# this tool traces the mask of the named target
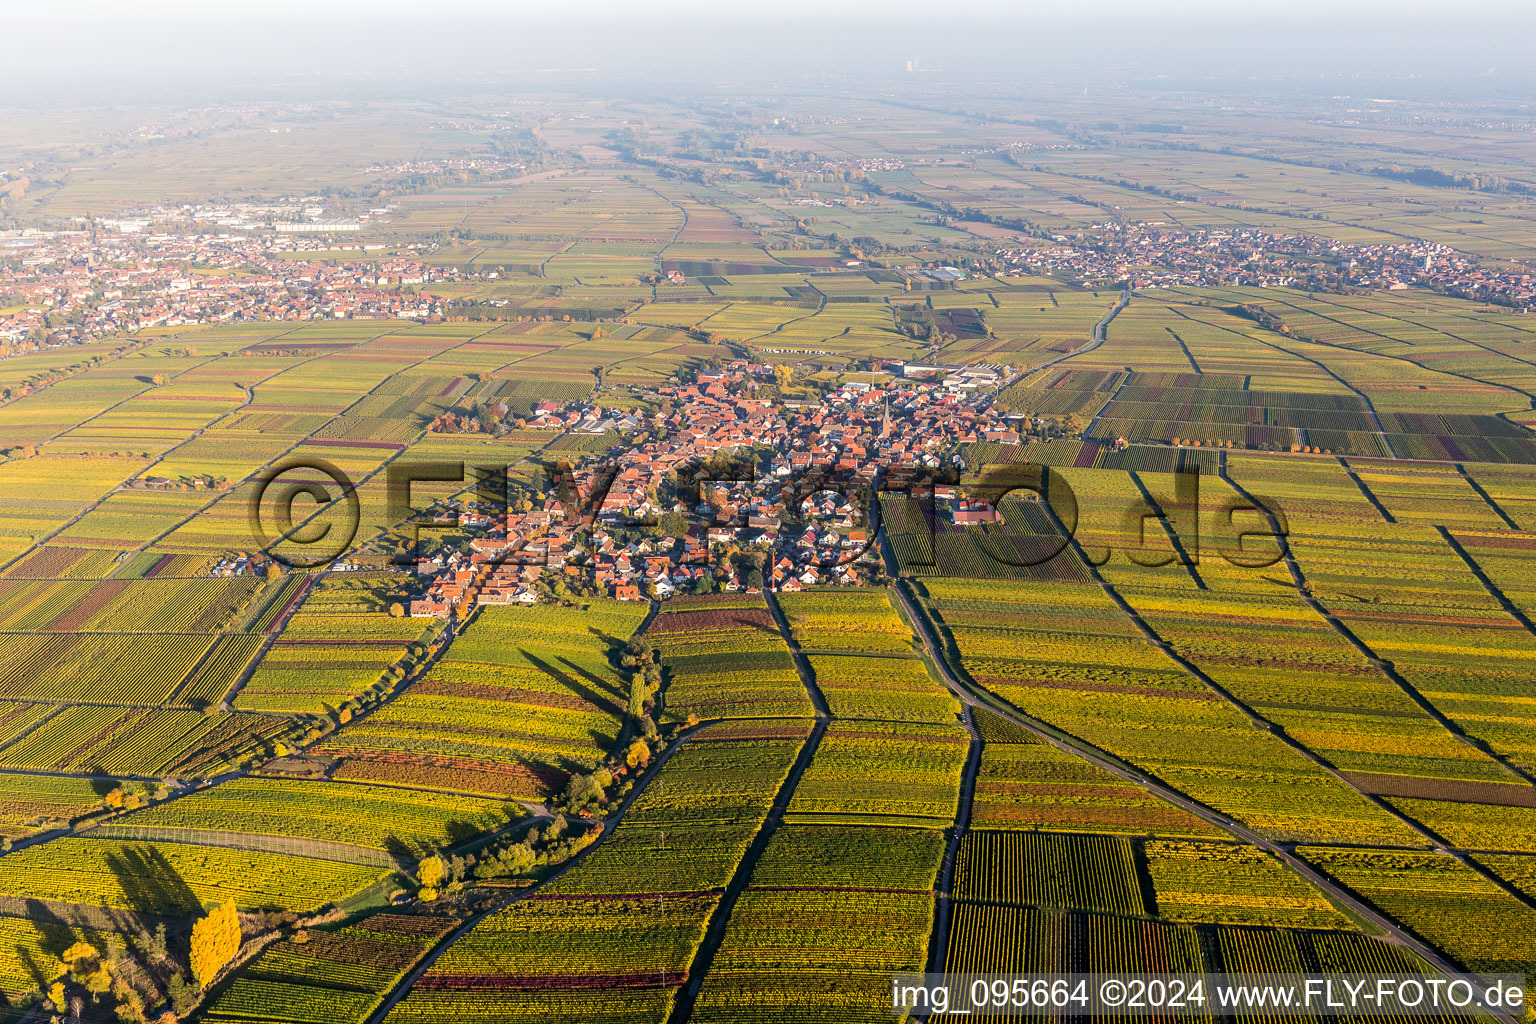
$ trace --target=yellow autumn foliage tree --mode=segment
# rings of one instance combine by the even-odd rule
[[[206,987],[234,957],[238,951],[241,940],[241,931],[235,904],[230,900],[213,910],[195,924],[191,939],[191,965],[195,979],[200,987]]]
[[[445,872],[445,866],[441,857],[435,855],[426,857],[419,862],[417,876],[418,883],[424,888],[436,888],[443,879]]]

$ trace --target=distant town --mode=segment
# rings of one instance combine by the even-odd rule
[[[1009,268],[1032,273],[1060,274],[1076,279],[1114,281],[1134,288],[1243,286],[1252,287],[1289,287],[1327,291],[1345,289],[1402,290],[1415,285],[1450,295],[1526,307],[1536,298],[1536,278],[1526,271],[1494,268],[1445,245],[1419,240],[1390,245],[1355,245],[1316,235],[1280,235],[1261,230],[1191,231],[1155,222],[1129,225],[1110,223],[1094,225],[1092,231],[1054,237],[1055,247],[999,249],[997,255]]]
[[[401,318],[419,320],[452,315],[454,307],[432,286],[496,276],[494,272],[429,262],[433,245],[424,243],[386,253],[349,239],[371,221],[388,221],[389,207],[376,208],[354,221],[336,221],[302,197],[286,203],[209,205],[149,209],[131,216],[93,220],[67,230],[0,231],[0,355],[155,328],[247,322]],[[1355,245],[1315,235],[1281,235],[1255,229],[1191,231],[1156,222],[1129,224],[1106,222],[1070,236],[1059,233],[1034,245],[995,250],[999,272],[1056,275],[1066,283],[1115,284],[1136,288],[1239,286],[1307,288],[1322,291],[1424,287],[1446,294],[1526,308],[1536,299],[1536,277],[1518,267],[1491,265],[1442,244],[1415,240],[1393,245]],[[911,280],[946,285],[968,277],[962,268],[897,261],[897,269]],[[838,269],[856,271],[867,261],[845,258]],[[664,280],[682,285],[686,275],[673,269]]]

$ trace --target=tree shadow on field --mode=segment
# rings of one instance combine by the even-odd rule
[[[530,768],[544,771],[540,778],[547,778],[546,784],[551,785],[556,792],[563,790],[568,783],[571,776],[589,774],[593,769],[591,762],[571,755],[561,755],[553,758],[548,763],[530,764]],[[610,750],[615,742],[615,735],[588,728],[587,734],[597,749]],[[558,777],[549,773],[551,769]]]
[[[19,945],[14,948],[17,962],[21,964],[27,975],[38,989],[45,992],[58,973],[58,959],[75,940],[76,936],[75,930],[39,901],[27,901],[27,918],[39,937],[38,947],[45,953],[51,954],[55,962],[39,962],[32,950]]]
[[[39,947],[45,952],[54,956],[61,956],[66,949],[75,942],[78,937],[75,924],[65,919],[54,909],[41,900],[29,899],[26,903],[26,918],[39,936]]]
[[[622,640],[610,633],[606,633],[596,626],[587,626],[587,632],[608,645],[608,650],[603,652],[608,656],[608,667],[615,672],[624,672],[624,649],[628,644],[628,640]],[[610,685],[604,681],[601,688],[610,689]],[[624,694],[614,693],[614,697],[624,698]]]
[[[384,848],[398,869],[403,870],[417,859],[419,854],[417,850],[394,835],[388,835],[384,841]]]
[[[445,828],[450,844],[457,845],[467,842],[483,834],[488,830],[467,819],[451,819],[446,823]]]
[[[33,985],[41,992],[47,992],[52,980],[57,976],[58,964],[45,965],[38,962],[32,951],[21,946],[15,946],[16,961],[21,965]],[[10,1004],[6,1000],[3,993],[0,993],[0,1009],[8,1008]]]
[[[160,850],[150,845],[125,846],[121,854],[107,853],[106,863],[115,876],[129,906],[137,913],[171,917],[201,911],[202,903],[185,880]]]
[[[729,616],[732,626],[744,633],[763,633],[777,638],[780,634],[777,624],[772,618],[770,613],[764,612],[767,617],[767,622],[754,617],[747,617],[744,612]]]
[[[83,930],[89,922],[68,920],[59,913],[58,909],[39,899],[25,900],[24,917],[37,933],[38,939],[37,947],[45,955],[41,962],[32,949],[18,945],[14,947],[15,961],[21,965],[27,976],[38,989],[45,992],[58,975],[60,961],[64,952],[79,939],[90,937]],[[12,1005],[0,993],[0,1011]],[[10,1020],[0,1012],[0,1020]],[[100,942],[92,942],[101,951]]]
[[[573,693],[609,714],[618,715],[622,709],[608,696],[579,681],[574,677],[526,650],[519,651],[534,667],[544,672],[570,689]]]
[[[609,694],[615,699],[627,703],[628,695],[624,688],[611,680],[596,676],[567,658],[561,657],[560,662],[572,672],[578,675],[595,687]]]

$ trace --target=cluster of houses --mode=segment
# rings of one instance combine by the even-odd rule
[[[772,366],[739,362],[641,393],[654,415],[639,419],[647,428],[622,452],[561,469],[538,498],[496,512],[474,507],[441,509],[434,521],[477,531],[467,550],[438,554],[420,563],[425,591],[410,607],[412,615],[445,617],[466,603],[537,603],[540,585],[566,580],[620,599],[634,600],[702,590],[793,590],[820,584],[857,584],[879,569],[864,503],[881,483],[958,465],[955,448],[964,443],[1017,437],[1014,415],[995,410],[988,394],[948,387],[945,380],[900,377],[844,383],[819,401],[791,404],[767,396]],[[991,506],[944,491],[939,505],[956,524],[997,521]],[[543,403],[534,411],[571,430],[602,412],[585,403]]]
[[[995,507],[984,500],[963,495],[954,486],[936,485],[933,495],[937,508],[947,511],[949,520],[958,526],[976,525],[1001,522],[1002,517]]]
[[[383,164],[378,163],[362,168],[359,174],[418,175],[436,175],[468,173],[479,176],[497,176],[525,171],[527,167],[522,161],[492,156],[481,156],[408,161]]]
[[[1419,240],[1390,244],[1356,245],[1317,235],[1282,235],[1256,229],[1196,230],[1169,227],[1164,221],[1131,224],[1103,223],[1072,236],[1053,235],[1056,245],[998,250],[995,255],[1007,266],[1030,273],[1058,273],[1081,280],[1124,282],[1136,288],[1181,286],[1196,287],[1228,286],[1279,287],[1308,282],[1323,268],[1336,268],[1343,286],[1401,290],[1415,284],[1457,295],[1473,296],[1526,306],[1536,299],[1536,278],[1515,268],[1484,266],[1476,259],[1444,245]]]
[[[636,413],[619,410],[606,410],[600,405],[565,405],[551,401],[544,401],[536,404],[525,424],[527,428],[545,430],[559,430],[580,433],[602,434],[612,431],[630,431],[638,429],[644,425],[644,417]]]
[[[0,307],[14,307],[0,315],[0,342],[14,343],[43,336],[52,344],[77,342],[114,333],[156,327],[271,320],[287,321],[338,318],[425,318],[444,313],[443,302],[426,290],[434,283],[458,280],[463,274],[458,268],[429,265],[411,256],[379,260],[359,251],[359,258],[334,264],[279,257],[275,250],[292,251],[294,243],[269,236],[219,233],[163,234],[140,231],[137,223],[123,221],[115,230],[99,224],[67,231],[19,231],[0,234],[0,277]]]

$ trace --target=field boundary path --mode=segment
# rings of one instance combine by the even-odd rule
[[[685,730],[656,758],[649,764],[639,784],[631,788],[616,810],[601,822],[602,833],[596,840],[546,878],[509,896],[497,898],[489,905],[477,911],[441,940],[391,991],[386,999],[366,1019],[364,1024],[382,1024],[388,1014],[450,947],[487,917],[542,890],[577,867],[613,833],[632,805],[647,788],[674,754],[690,739],[710,723],[703,723]]]
[[[820,689],[816,684],[814,672],[791,630],[782,609],[773,593],[765,590],[764,595],[766,603],[777,624],[783,639],[790,652],[802,681],[815,707],[816,717],[820,720],[827,720],[833,717]]]
[[[1057,749],[1079,757],[1245,841],[1270,853],[1336,901],[1381,930],[1391,941],[1414,952],[1439,971],[1453,976],[1463,972],[1433,947],[1310,864],[1287,847],[1227,819],[1210,808],[1153,779],[1138,774],[1091,747],[1068,742],[1012,708],[1008,703],[986,691],[977,694],[964,684],[941,653],[943,649],[927,619],[920,612],[903,585],[892,588],[920,630],[921,639],[952,690],[968,693],[967,703],[983,705],[1006,720],[1026,730]],[[1492,1014],[1507,1024],[1521,1024],[1512,1014]]]
[[[974,723],[974,707],[962,699],[961,721],[969,735],[969,747],[966,766],[962,782],[957,812],[936,882],[936,903],[933,928],[930,939],[928,972],[941,973],[945,970],[950,917],[952,912],[954,871],[960,843],[969,830],[976,779],[984,742]]]
[[[690,1020],[704,981],[723,940],[736,904],[749,883],[758,861],[778,828],[801,778],[813,760],[832,717],[821,692],[814,682],[814,673],[789,628],[787,619],[771,591],[765,591],[764,596],[785,643],[789,648],[802,682],[816,709],[815,725],[802,745],[794,764],[779,787],[768,813],[760,825],[753,841],[737,865],[726,888],[711,914],[705,933],[689,967],[686,982],[679,991],[668,1019],[671,1024],[682,1024]]]
[[[1196,551],[1192,557],[1162,504],[1154,497],[1137,471],[1131,470],[1128,475],[1150,508],[1162,531],[1169,541],[1180,565],[1185,569],[1198,590],[1205,591],[1209,589],[1198,569],[1198,526],[1195,532]],[[1145,542],[1146,516],[1141,521],[1142,542]],[[1195,508],[1191,509],[1192,515],[1199,516],[1198,501]]]
[[[1462,463],[1456,462],[1453,467],[1462,478],[1479,496],[1498,517],[1512,530],[1520,530],[1519,526],[1484,488],[1479,482],[1468,473]]]
[[[1105,416],[1110,408],[1117,399],[1129,382],[1131,374],[1121,371],[1122,378],[1108,399],[1100,408],[1082,431],[1082,436],[1085,440],[1090,438],[1098,424]]]
[[[166,449],[133,474],[129,479],[139,479],[178,450],[230,416],[247,408],[254,400],[257,387],[291,370],[323,357],[316,354],[302,359],[244,387],[245,397],[239,405],[219,415],[196,429],[192,434]],[[69,520],[34,541],[32,545],[5,562],[3,566],[15,564],[64,532],[117,493],[134,490],[125,481],[110,488]],[[43,444],[55,441],[154,389],[153,385],[128,396],[48,438]],[[198,515],[235,490],[238,484],[231,484],[228,489],[212,491],[209,500],[175,525],[181,525]],[[170,384],[185,374],[219,358],[214,356],[189,366],[166,381]],[[154,538],[141,542],[136,551],[145,550],[177,527],[173,527]],[[302,330],[305,325],[301,324],[273,336],[268,342],[273,342]],[[171,342],[182,335],[175,334],[159,339],[146,340],[144,349],[157,340]],[[285,457],[297,446],[290,446],[280,458]]]
[[[1335,456],[1337,462],[1367,501],[1380,513],[1386,523],[1393,524],[1397,522],[1394,516],[1384,505],[1343,456]]]
[[[1391,661],[1382,658],[1363,640],[1309,591],[1307,580],[1290,546],[1287,542],[1284,546],[1284,558],[1298,596],[1342,638],[1395,685],[1426,714],[1459,741],[1494,761],[1514,777],[1528,784],[1533,784],[1532,777],[1480,740],[1471,736],[1441,711],[1412,684],[1398,672]],[[1281,535],[1280,526],[1273,512],[1228,475],[1223,452],[1217,468],[1220,478],[1237,493],[1264,514],[1270,529],[1277,537]],[[1467,556],[1442,527],[1437,528],[1466,562]],[[1477,568],[1472,568],[1486,587],[1493,587]],[[1327,764],[1298,743],[1298,748],[1320,763]],[[1490,589],[1491,596],[1503,598],[1496,590]],[[1514,607],[1504,599],[1506,612]],[[1516,611],[1516,621],[1525,619]],[[1521,622],[1529,627],[1528,621]]]
[[[1393,352],[1358,349],[1336,342],[1331,342],[1298,335],[1292,335],[1298,340],[1352,354],[1358,356],[1363,354],[1396,360],[1416,366],[1423,370],[1513,392],[1527,399],[1532,409],[1536,409],[1536,396],[1522,388],[1437,367]],[[1307,309],[1281,297],[1277,302],[1305,315],[1310,315],[1344,328],[1373,336],[1389,342],[1400,342],[1400,340],[1359,325],[1350,323],[1327,314],[1318,309]],[[1344,305],[1348,308],[1358,308],[1328,300],[1329,305]],[[1505,353],[1489,350],[1507,358],[1512,358]],[[1392,319],[1401,319],[1388,314],[1380,314]],[[1466,341],[1453,335],[1445,334],[1459,341]]]
[[[749,883],[758,861],[777,830],[800,780],[812,761],[829,724],[829,718],[819,716],[810,734],[803,743],[795,763],[779,787],[770,810],[760,825],[752,843],[736,866],[731,879],[712,913],[704,936],[688,969],[686,984],[679,990],[668,1019],[671,1024],[682,1024],[690,1020],[704,981],[723,940],[736,904]]]
[[[1400,677],[1391,663],[1382,660],[1341,621],[1308,592],[1305,576],[1288,543],[1283,543],[1284,558],[1299,597],[1339,635],[1396,685],[1428,715],[1457,739],[1486,756],[1523,780],[1529,781],[1525,773],[1464,732],[1435,708],[1413,687]],[[1374,805],[1427,838],[1466,867],[1523,904],[1536,907],[1536,900],[1482,865],[1435,831],[1393,807],[1379,796],[1367,793],[1322,758],[1303,745],[1292,744]],[[1284,536],[1272,511],[1263,505],[1227,474],[1225,452],[1217,465],[1220,478],[1264,514],[1271,530],[1278,537]],[[1437,527],[1479,577],[1481,573],[1443,527]],[[1503,595],[1492,588],[1491,581],[1484,581],[1493,596],[1503,599]],[[1524,617],[1515,611],[1515,616],[1524,622]]]
[[[1434,527],[1453,551],[1458,555],[1487,591],[1503,608],[1512,617],[1528,632],[1536,636],[1536,625],[1486,574],[1482,568],[1449,529],[1441,524]]]
[[[1390,441],[1373,403],[1369,396],[1323,362],[1252,334],[1237,331],[1223,325],[1210,323],[1170,306],[1171,311],[1186,320],[1235,334],[1314,365],[1357,397],[1363,402],[1375,426],[1378,437],[1389,458],[1397,458],[1397,454]],[[1324,344],[1311,339],[1288,335],[1278,335],[1293,340],[1313,344]],[[1359,355],[1355,350],[1343,349]]]

